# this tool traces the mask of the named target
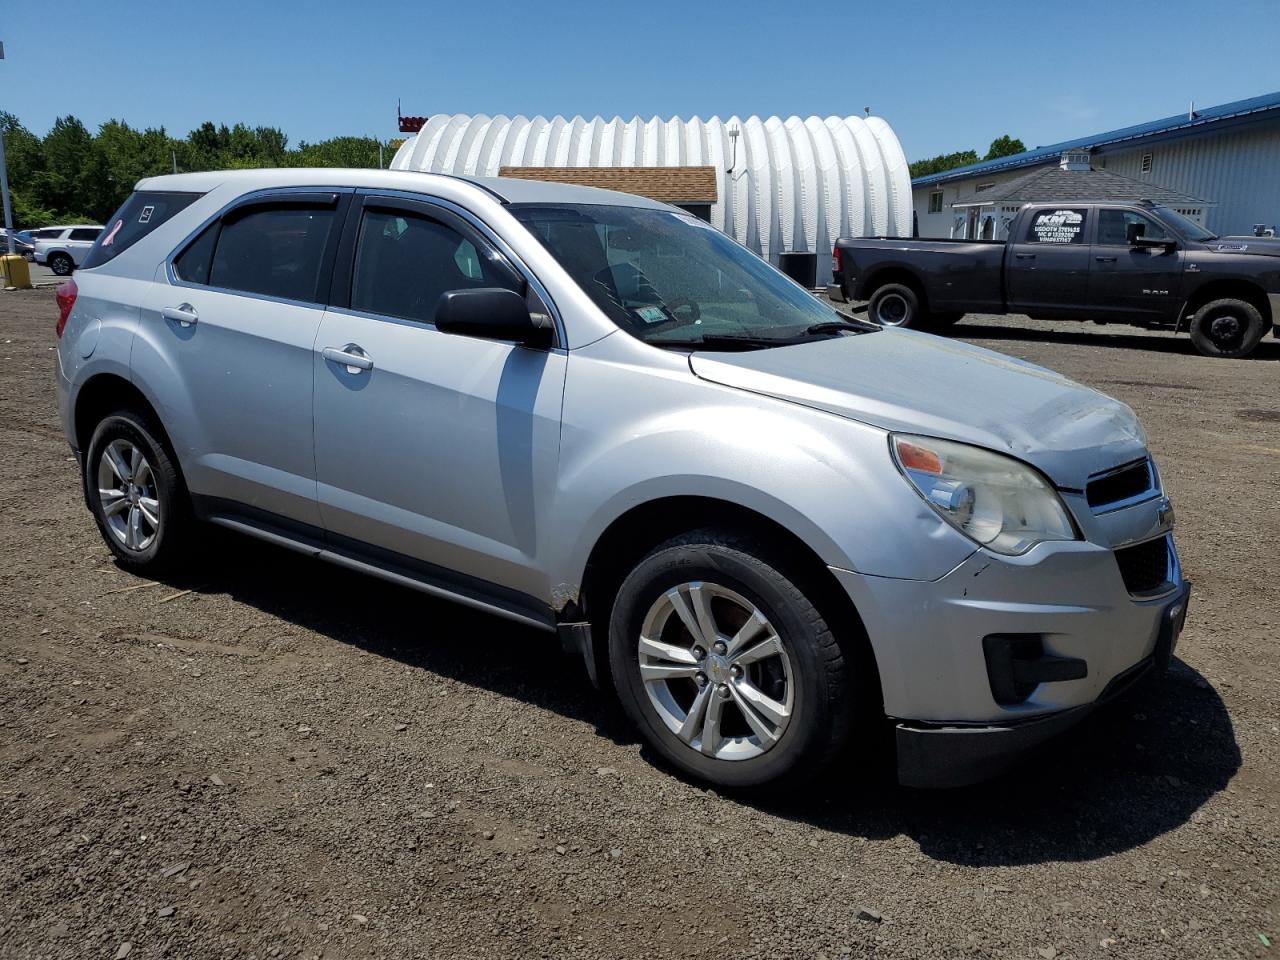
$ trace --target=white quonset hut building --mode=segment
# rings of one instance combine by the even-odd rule
[[[918,178],[913,183],[913,201],[921,237],[980,237],[991,208],[998,217],[1015,211],[1020,198],[1009,196],[1009,204],[1000,205],[995,198],[1021,184],[1032,171],[1057,168],[1065,155],[1079,155],[1087,166],[1130,180],[1139,194],[1153,198],[1182,194],[1188,201],[1168,200],[1218,235],[1248,235],[1258,224],[1266,228],[1280,224],[1280,96],[1278,92],[1206,108],[1193,108],[1180,114]]]
[[[811,287],[837,238],[843,236],[911,236],[912,229],[911,188],[905,156],[891,127],[881,117],[659,119],[584,118],[465,115],[440,115],[421,119],[421,128],[398,149],[391,168],[481,176],[506,176],[559,181],[631,192],[675,204],[701,217]]]

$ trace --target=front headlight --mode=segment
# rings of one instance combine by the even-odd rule
[[[1022,554],[1041,541],[1077,540],[1074,524],[1056,491],[1037,471],[1016,459],[971,445],[921,436],[891,435],[890,444],[893,455],[902,472],[934,510],[972,540],[992,550],[1007,555]]]

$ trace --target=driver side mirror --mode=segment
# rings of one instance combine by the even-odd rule
[[[1131,222],[1126,225],[1126,236],[1127,242],[1130,246],[1142,248],[1162,248],[1167,252],[1174,250],[1177,245],[1175,240],[1164,238],[1146,238],[1145,233],[1145,224]]]
[[[434,322],[437,329],[443,332],[486,339],[512,341],[522,345],[537,347],[549,347],[553,340],[554,329],[549,317],[532,315],[524,296],[511,290],[502,288],[475,288],[446,291],[441,295],[436,308]]]

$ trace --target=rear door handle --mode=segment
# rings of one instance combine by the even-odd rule
[[[373,369],[374,363],[357,344],[348,344],[341,348],[327,347],[322,350],[322,356],[328,361],[344,366],[348,373],[356,374]]]
[[[1024,253],[1015,254],[1016,259],[1023,260],[1033,260],[1036,258],[1036,254]]]
[[[183,327],[189,327],[195,325],[198,321],[198,313],[190,303],[184,303],[176,307],[166,307],[161,310],[161,317],[168,321],[176,322]]]
[[[1100,256],[1095,257],[1096,262],[1103,263],[1112,263],[1117,262],[1117,257],[1113,256],[1108,257]]]

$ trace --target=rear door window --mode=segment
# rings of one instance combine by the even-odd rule
[[[1030,217],[1024,242],[1037,243],[1065,245],[1085,243],[1085,231],[1087,224],[1088,208],[1044,208],[1033,211]]]
[[[202,194],[190,192],[137,191],[131,195],[101,231],[94,230],[86,239],[99,241],[87,256],[82,269],[96,267],[113,259],[199,198]]]
[[[220,224],[215,222],[209,226],[174,259],[174,269],[179,278],[189,282],[207,285],[214,252],[217,241]]]
[[[72,241],[83,242],[92,242],[96,240],[101,232],[100,228],[81,228],[72,230],[68,239]]]
[[[222,221],[208,274],[210,286],[260,295],[314,303],[322,302],[327,291],[320,291],[321,281],[337,217],[334,203],[291,203],[281,206],[250,207],[245,212],[237,211]]]

